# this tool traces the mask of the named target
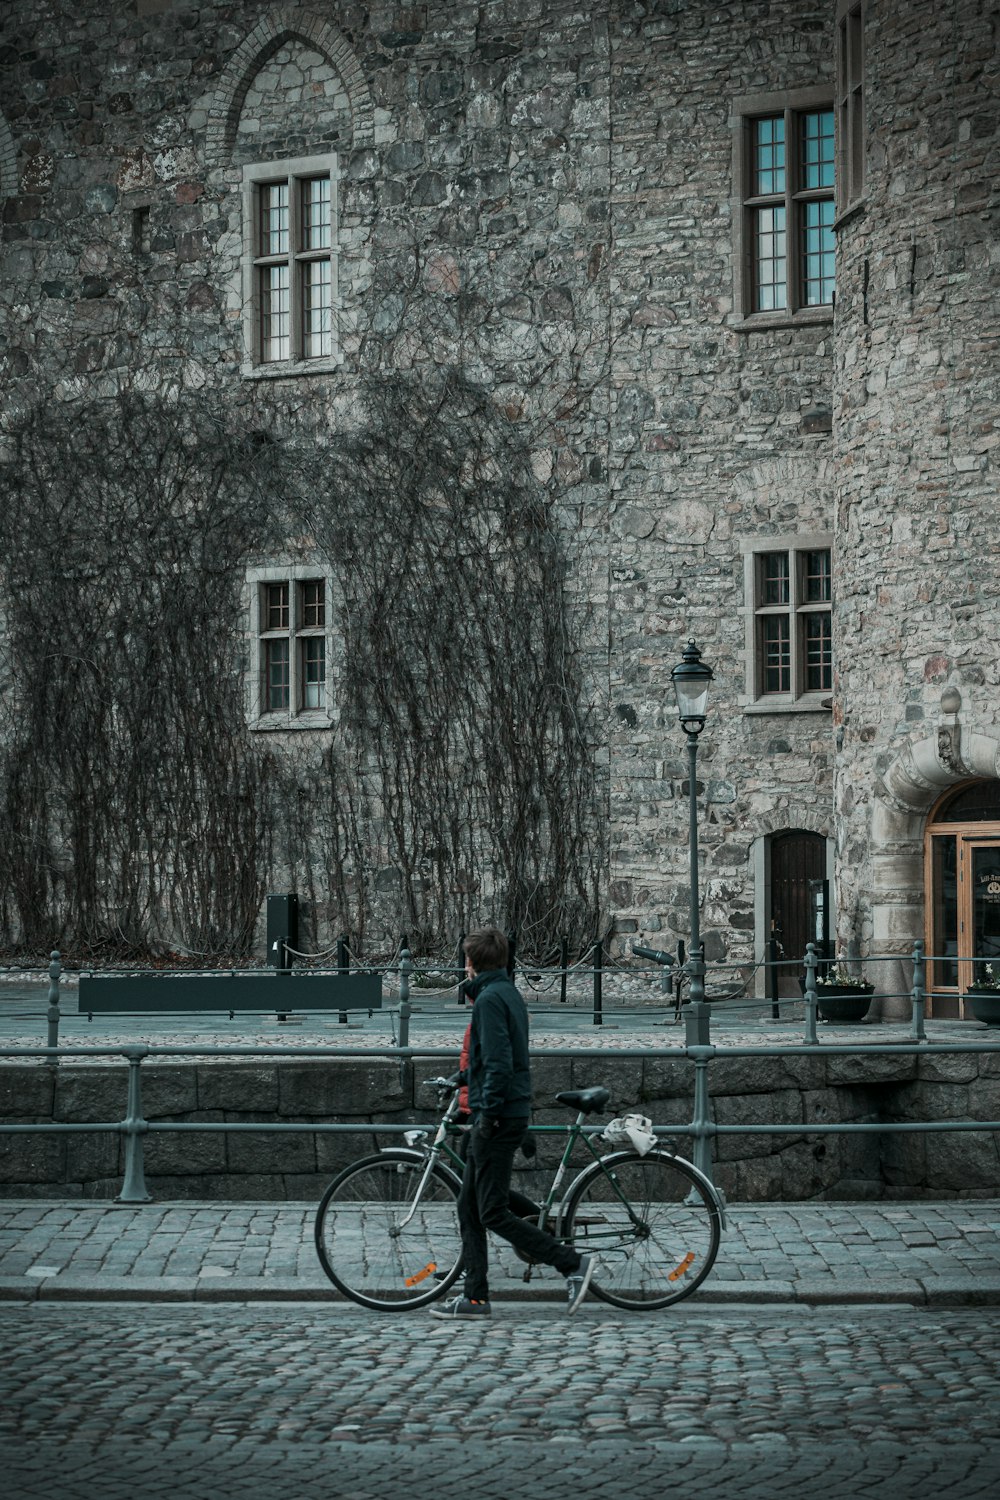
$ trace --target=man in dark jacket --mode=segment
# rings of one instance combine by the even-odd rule
[[[596,1267],[593,1260],[510,1211],[510,1185],[514,1156],[528,1125],[532,1094],[528,1039],[528,1017],[523,998],[507,974],[508,944],[504,934],[494,927],[470,933],[464,944],[469,995],[475,1000],[469,1040],[468,1086],[473,1125],[458,1206],[466,1270],[464,1294],[430,1309],[433,1315],[446,1318],[489,1317],[487,1231],[494,1232],[533,1261],[551,1265],[567,1278],[568,1312],[573,1313],[585,1295]]]

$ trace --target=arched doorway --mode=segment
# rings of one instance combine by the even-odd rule
[[[983,778],[964,783],[944,796],[931,811],[925,833],[926,945],[931,958],[928,968],[928,988],[933,994],[934,1015],[963,1017],[964,1011],[962,996],[986,963],[995,963],[1000,974],[1000,780]]]
[[[825,935],[817,931],[817,904],[822,900],[829,924],[828,898],[827,840],[820,834],[800,829],[771,834],[769,846],[769,933],[778,940],[784,959],[797,961],[803,958],[808,943]],[[797,994],[800,969],[796,967],[781,970],[780,994]]]

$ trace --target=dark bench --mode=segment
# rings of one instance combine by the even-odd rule
[[[81,973],[79,984],[78,1012],[92,1018],[94,1014],[217,1012],[273,1012],[279,1015],[305,1011],[373,1011],[382,1007],[381,975],[372,974],[263,969],[192,973],[179,972]]]

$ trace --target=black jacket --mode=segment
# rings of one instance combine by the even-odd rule
[[[530,1074],[527,1011],[522,997],[505,970],[493,970],[476,976],[467,989],[474,1002],[469,1047],[468,1070],[469,1105],[472,1112],[502,1118],[521,1117],[527,1120],[530,1114],[532,1091]]]

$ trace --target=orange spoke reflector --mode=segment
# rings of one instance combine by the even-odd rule
[[[695,1258],[694,1252],[689,1252],[675,1269],[669,1273],[668,1279],[671,1283],[682,1277],[687,1272]]]
[[[405,1279],[405,1287],[411,1287],[417,1285],[427,1278],[430,1275],[436,1271],[437,1267],[436,1262],[430,1262],[427,1266],[415,1274]]]

